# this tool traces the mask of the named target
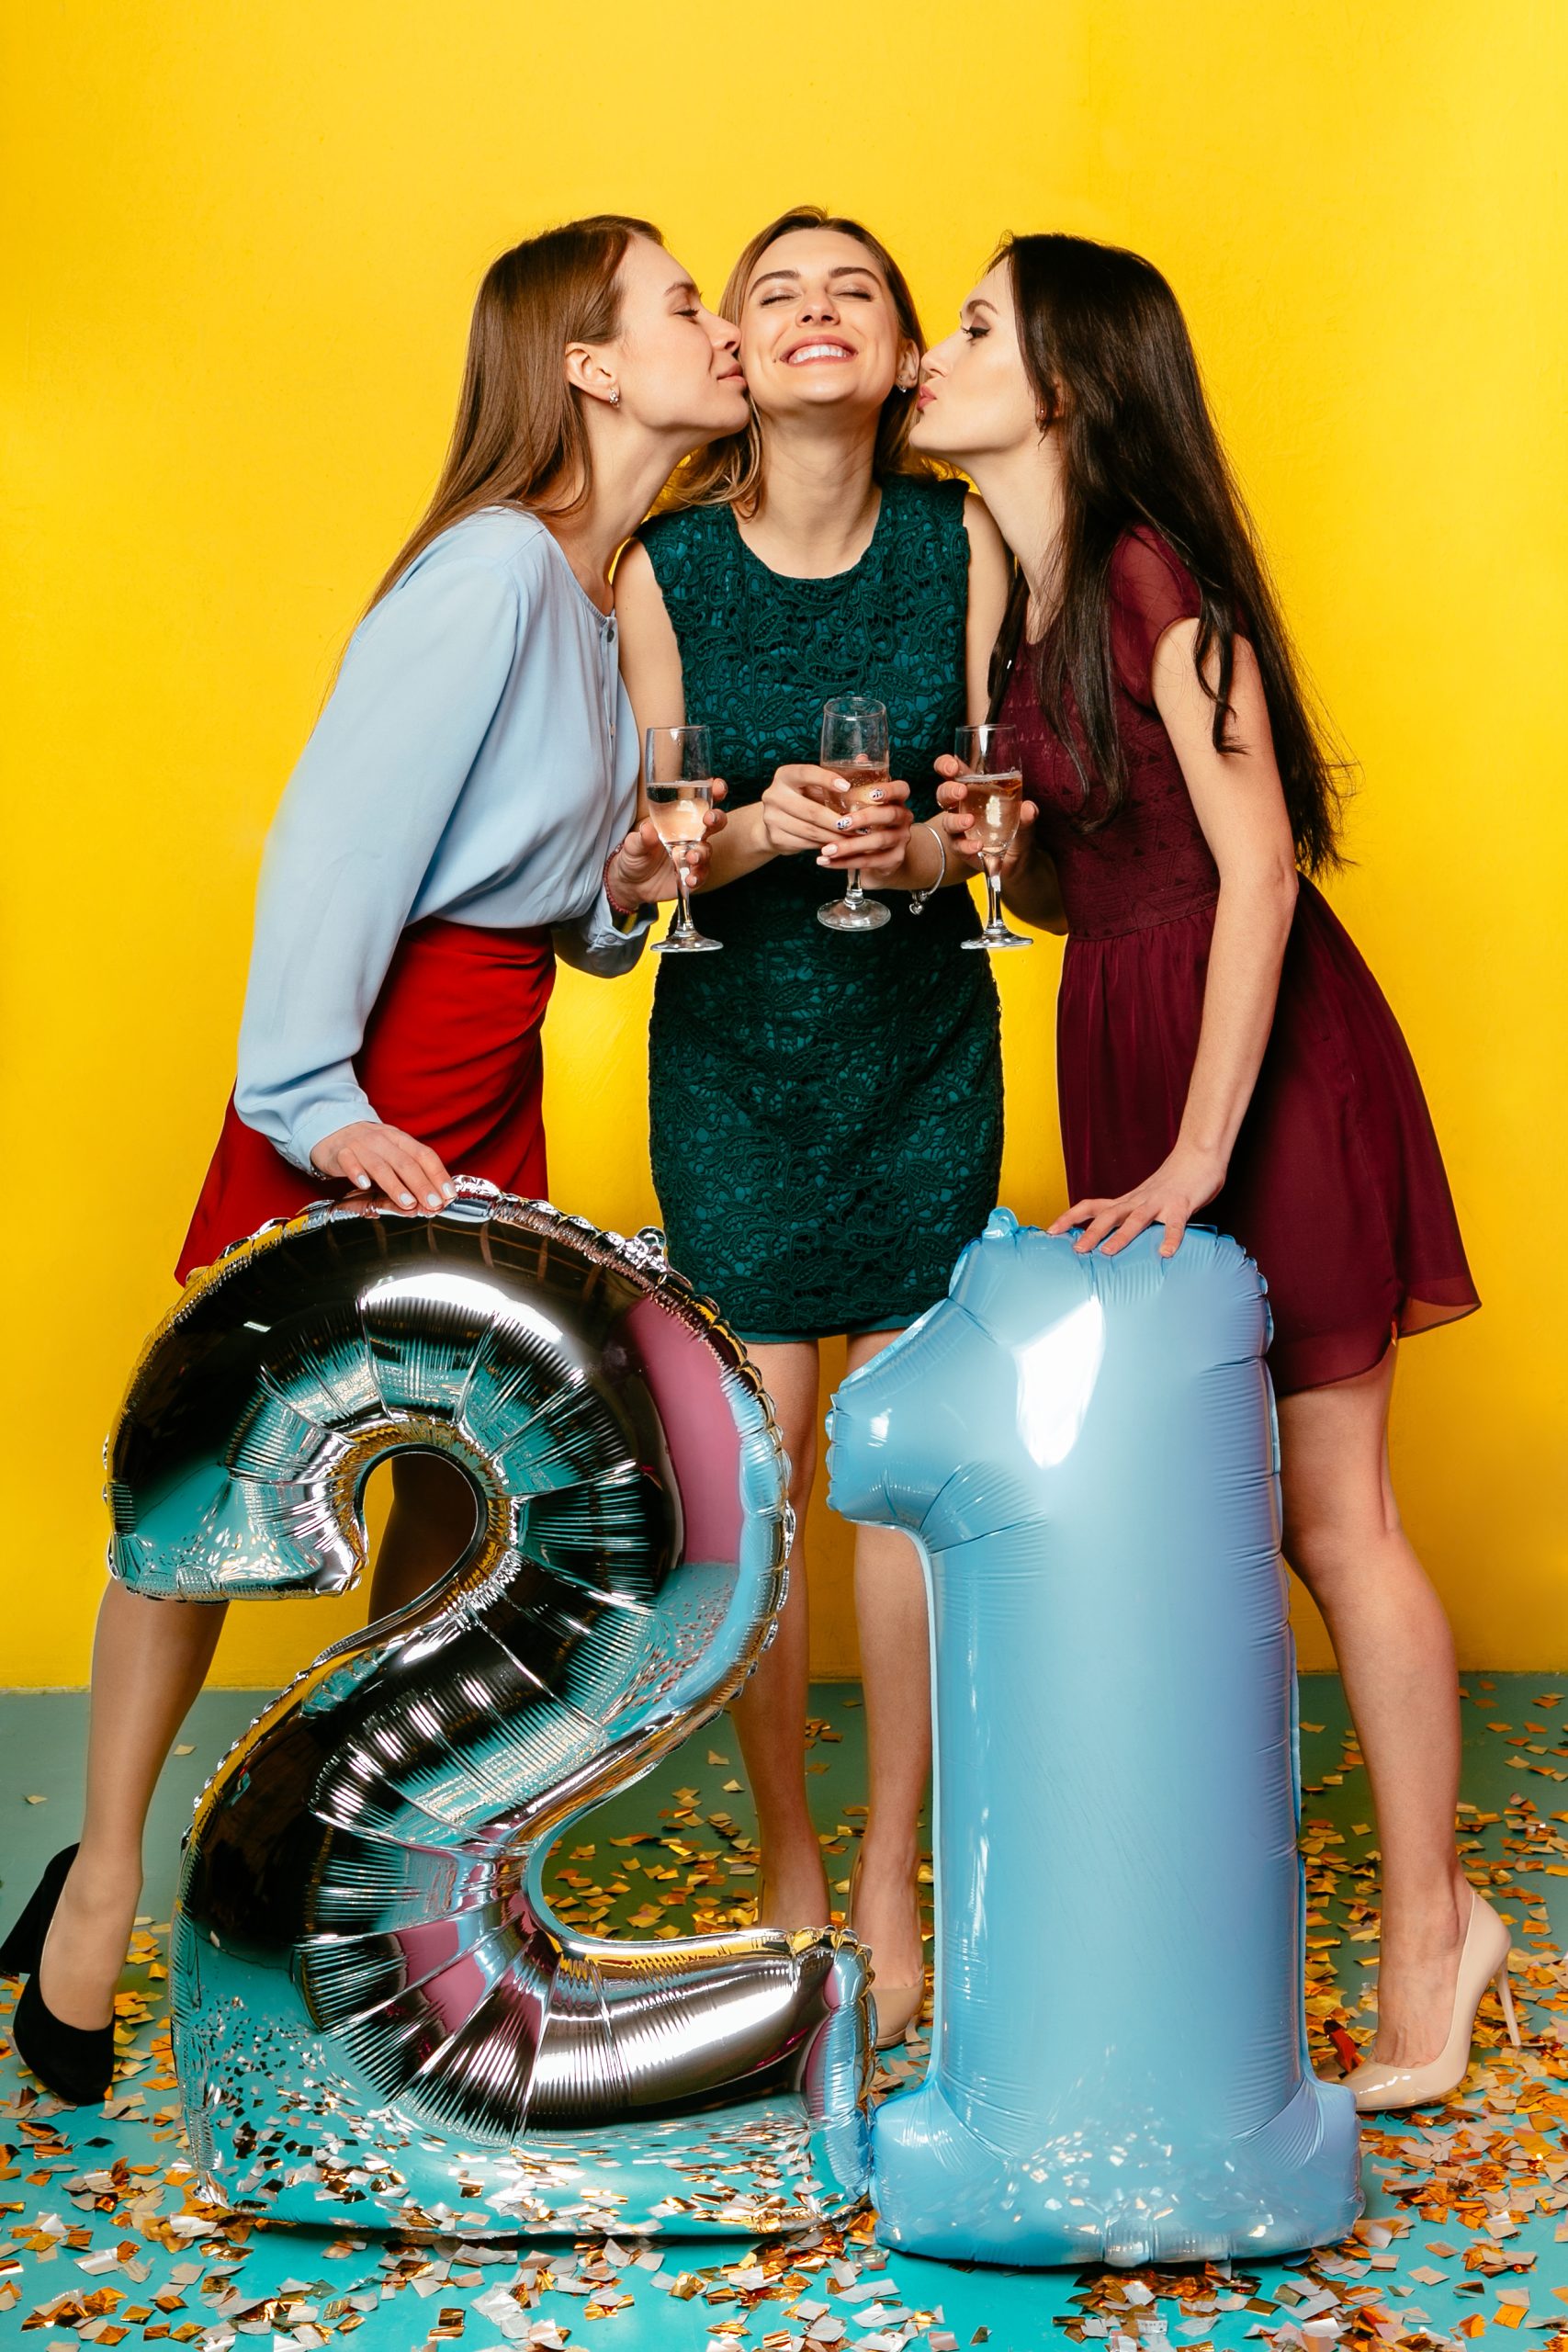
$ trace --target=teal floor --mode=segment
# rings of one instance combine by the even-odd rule
[[[1363,2139],[1367,2216],[1344,2245],[1288,2262],[1190,2271],[1010,2273],[935,2264],[876,2248],[872,2220],[776,2250],[661,2242],[657,2270],[604,2241],[564,2251],[406,2245],[222,2223],[194,2199],[166,2067],[162,1950],[182,1829],[205,1775],[256,1710],[257,1693],[209,1692],[195,1707],[162,1782],[152,1826],[146,1909],[121,1992],[122,2072],[105,2110],[65,2110],[38,2093],[0,2038],[0,2346],[182,2343],[218,2352],[247,2336],[282,2352],[309,2352],[359,2333],[368,2352],[457,2343],[480,2352],[505,2342],[637,2352],[657,2346],[706,2352],[889,2352],[906,2343],[1009,2352],[1087,2337],[1116,2352],[1217,2352],[1258,2336],[1282,2346],[1453,2344],[1501,2326],[1568,2352],[1568,1990],[1557,1963],[1568,1926],[1568,1683],[1500,1673],[1466,1683],[1462,1830],[1472,1874],[1514,1925],[1514,1979],[1527,2048],[1509,2051],[1489,1999],[1476,2064],[1455,2100]],[[722,1721],[698,1735],[664,1771],[578,1825],[553,1858],[553,1899],[576,1923],[605,1933],[657,1914],[682,1930],[741,1918],[754,1882],[753,1823],[732,1735]],[[1303,1678],[1303,1820],[1309,1885],[1309,2009],[1319,2071],[1337,2073],[1346,2030],[1363,2031],[1375,2004],[1375,1861],[1367,1785],[1334,1677]],[[0,1695],[0,1928],[8,1923],[50,1854],[75,1835],[85,1704],[79,1693]],[[818,1686],[808,1769],[832,1880],[845,1883],[863,1803],[863,1714],[853,1685]],[[917,2042],[883,2087],[924,2071],[925,2044]],[[0,2037],[16,1987],[0,1984]]]

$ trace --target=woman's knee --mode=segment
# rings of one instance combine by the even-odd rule
[[[1352,1571],[1351,1548],[1343,1531],[1325,1521],[1293,1523],[1287,1520],[1282,1541],[1283,1556],[1294,1573],[1319,1601],[1330,1600]]]
[[[1391,1490],[1374,1488],[1362,1495],[1310,1500],[1286,1510],[1281,1549],[1288,1563],[1317,1600],[1329,1601],[1348,1585],[1364,1586],[1367,1580],[1391,1568],[1403,1573],[1409,1554]]]
[[[807,1428],[792,1440],[787,1434],[784,1439],[789,1462],[788,1499],[795,1516],[797,1539],[803,1530],[805,1518],[815,1485],[818,1453],[815,1428]]]

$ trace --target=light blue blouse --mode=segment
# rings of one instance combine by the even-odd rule
[[[638,760],[636,724],[619,675],[615,617],[599,612],[546,526],[521,510],[495,507],[468,517],[435,538],[356,628],[332,694],[285,792],[265,847],[239,1049],[236,1110],[295,1165],[310,1173],[311,1148],[343,1125],[378,1115],[356,1080],[352,1062],[401,931],[433,915],[482,927],[550,927],[564,960],[598,974],[626,971],[640,954],[647,919],[628,934],[616,928],[602,888],[604,861],[633,823]]]

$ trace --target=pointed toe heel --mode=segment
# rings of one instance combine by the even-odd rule
[[[77,1845],[73,1845],[54,1855],[0,1949],[0,1974],[28,1975],[37,1969],[58,1898],[77,1854]]]
[[[1360,2114],[1390,2111],[1435,2103],[1459,2088],[1470,2066],[1475,2021],[1481,2000],[1489,1985],[1496,1988],[1507,2033],[1516,2049],[1521,2043],[1508,1975],[1511,1941],[1506,1925],[1474,1889],[1460,1960],[1448,2039],[1436,2058],[1419,2066],[1390,2066],[1370,2060],[1344,2077]]]
[[[1506,2030],[1513,2047],[1517,2049],[1521,2047],[1520,2036],[1508,1973],[1508,1962],[1506,1955],[1494,1981],[1503,2013]]]
[[[12,2022],[12,2039],[17,2056],[44,2086],[68,2105],[100,2104],[112,2085],[114,2068],[114,2024],[98,2029],[77,2029],[54,2017],[38,1990],[37,1973],[59,1895],[78,1850],[74,1845],[55,1855],[0,1949],[0,1973],[27,1977]]]
[[[878,2052],[903,2045],[915,2024],[924,1998],[924,1984],[889,1985],[879,1989],[876,1984],[874,1969],[871,1990],[875,2022],[874,2047]]]
[[[13,2018],[12,2035],[17,2056],[41,2084],[67,2105],[85,2106],[101,2104],[111,2086],[114,2074],[114,2026],[87,2030],[73,2028],[53,2016],[39,1993],[36,1974],[28,1976]]]

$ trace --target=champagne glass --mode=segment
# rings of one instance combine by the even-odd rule
[[[674,867],[679,900],[677,913],[665,936],[653,944],[652,952],[719,952],[723,944],[701,933],[692,922],[686,862],[692,850],[705,839],[705,814],[712,805],[713,783],[709,730],[705,724],[648,728],[645,740],[645,788],[650,815]]]
[[[825,703],[820,739],[820,764],[843,779],[849,787],[847,794],[823,794],[832,807],[865,805],[876,790],[885,791],[891,773],[886,708],[880,703],[863,696],[846,696]],[[890,920],[887,907],[863,895],[858,869],[849,871],[844,897],[818,908],[817,921],[832,931],[859,933],[878,929]]]
[[[995,722],[958,729],[954,741],[955,754],[964,773],[958,780],[964,787],[969,824],[980,836],[980,857],[986,876],[988,902],[987,922],[979,935],[962,942],[963,948],[996,952],[1032,947],[1032,941],[1009,929],[1001,911],[1000,876],[1004,856],[1018,831],[1021,815],[1022,777],[1016,727]]]

